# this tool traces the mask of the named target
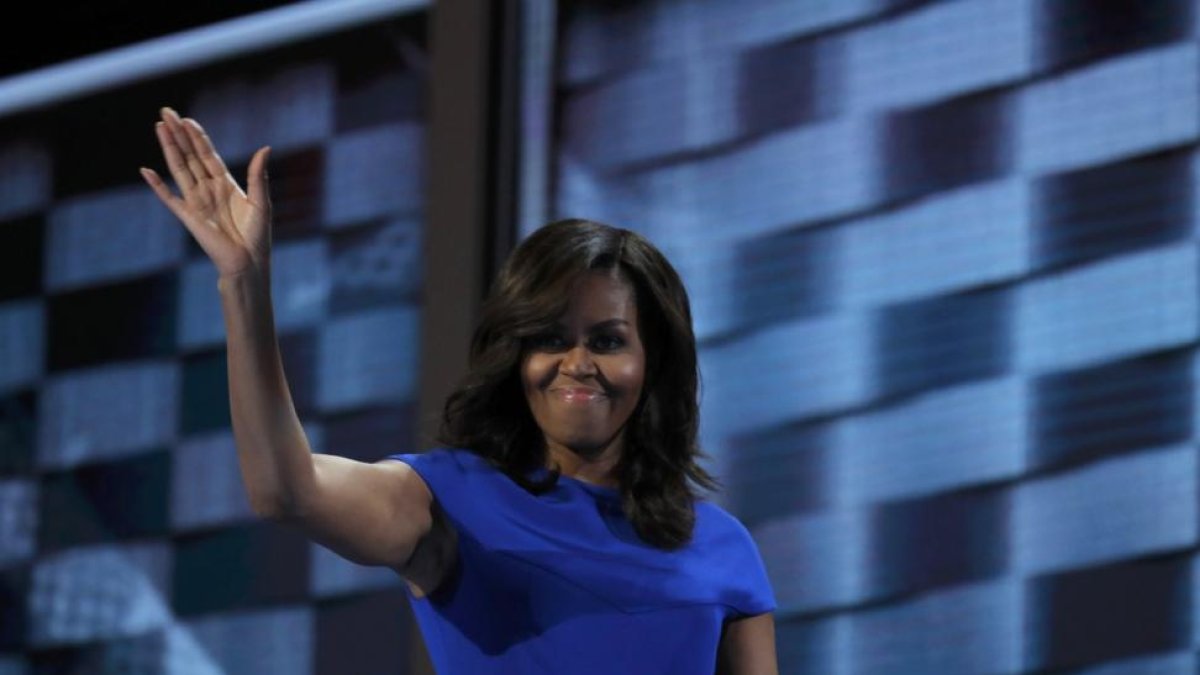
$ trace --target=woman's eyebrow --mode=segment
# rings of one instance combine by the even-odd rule
[[[619,318],[611,318],[592,325],[589,330],[593,331],[611,326],[622,325],[629,326],[629,321]],[[565,330],[566,326],[560,321],[553,323],[555,329]]]

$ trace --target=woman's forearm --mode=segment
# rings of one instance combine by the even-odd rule
[[[299,497],[310,492],[314,481],[313,461],[310,447],[298,417],[286,380],[276,334],[271,298],[268,268],[219,279],[218,283],[227,334],[227,365],[232,425],[243,480],[252,508],[260,516],[274,518],[290,516],[300,508]]]

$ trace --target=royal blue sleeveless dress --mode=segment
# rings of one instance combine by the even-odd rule
[[[705,500],[697,501],[694,538],[686,547],[669,553],[642,542],[620,510],[619,491],[560,476],[557,487],[542,495],[532,495],[471,451],[441,448],[418,454],[397,454],[389,457],[410,464],[422,478],[458,533],[458,562],[440,586],[426,598],[409,597],[438,675],[553,674],[692,675],[713,673],[723,622],[775,610],[776,604],[758,549],[743,524],[718,506]],[[530,477],[546,475],[541,468]]]

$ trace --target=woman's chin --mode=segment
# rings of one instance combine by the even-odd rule
[[[609,444],[602,439],[592,436],[572,436],[555,439],[556,444],[565,449],[577,455],[584,456],[597,456],[601,454]]]

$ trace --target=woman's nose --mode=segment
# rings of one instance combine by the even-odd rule
[[[563,359],[560,369],[566,374],[574,376],[578,376],[594,374],[595,368],[589,350],[584,346],[577,346],[567,351]]]

